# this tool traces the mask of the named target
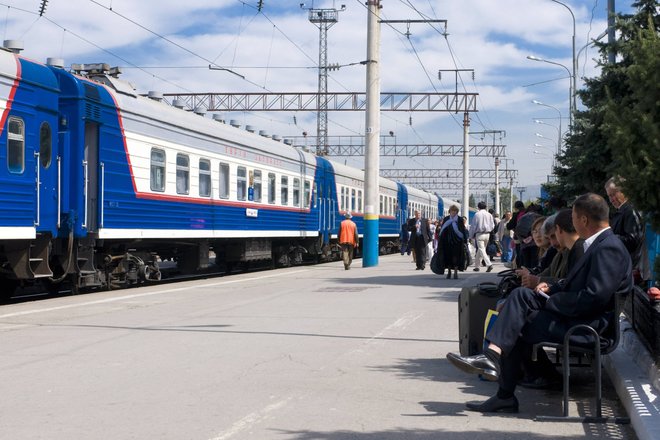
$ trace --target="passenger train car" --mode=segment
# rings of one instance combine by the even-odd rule
[[[254,261],[270,261],[277,266],[295,265],[306,259],[318,261],[338,258],[337,233],[345,212],[352,213],[360,231],[364,231],[364,171],[330,161],[285,144],[198,115],[140,95],[106,65],[80,65],[67,72],[62,66],[37,63],[0,49],[0,188],[0,280],[5,286],[31,283],[40,279],[53,286],[65,280],[75,290],[82,287],[115,287],[160,278],[159,261],[173,260],[182,272],[194,272],[211,266],[210,253],[215,253],[214,264],[229,267]],[[417,209],[430,218],[442,217],[452,202],[423,191],[381,178],[379,191],[380,211],[380,251],[386,253],[397,249],[401,225]]]

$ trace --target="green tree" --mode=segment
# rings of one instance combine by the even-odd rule
[[[660,88],[660,41],[653,15],[648,13],[646,26],[638,27],[633,20],[621,20],[618,26],[627,30],[626,34],[636,36],[620,40],[619,51],[630,62],[622,68],[622,75],[629,93],[619,99],[610,96],[605,106],[604,130],[613,159],[612,170],[624,179],[621,183],[625,194],[630,198],[634,206],[645,213],[655,229],[660,231],[660,169],[657,164],[660,153]]]
[[[503,187],[499,187],[500,199],[500,203],[503,209],[501,211],[498,206],[495,210],[502,218],[504,212],[506,212],[509,208],[510,200],[511,196],[511,192],[509,188]],[[492,200],[494,206],[495,196],[495,190],[489,190],[489,194],[490,200]]]
[[[575,114],[572,133],[565,138],[566,149],[558,158],[558,165],[555,169],[557,182],[543,185],[548,192],[569,201],[578,195],[589,191],[605,195],[603,185],[608,178],[614,175],[620,175],[626,179],[639,176],[639,169],[634,169],[636,164],[642,163],[646,183],[655,185],[655,200],[657,200],[657,166],[657,144],[648,141],[657,141],[658,122],[657,117],[657,74],[657,37],[660,24],[658,0],[641,0],[633,3],[637,13],[630,15],[617,15],[618,40],[612,46],[608,43],[599,43],[601,76],[585,80],[585,89],[577,91],[586,109]],[[632,196],[640,179],[633,179],[624,189]],[[613,64],[606,63],[609,49],[617,53],[617,62]],[[636,135],[628,142],[622,142],[623,138],[631,135],[631,130]],[[632,121],[636,121],[627,131],[621,128]],[[637,145],[650,145],[637,151]],[[642,210],[641,206],[633,197],[633,202]],[[649,192],[645,191],[640,197],[647,197]],[[614,142],[613,133],[620,134]],[[644,93],[643,103],[637,103]],[[638,142],[646,135],[646,142]],[[639,46],[639,54],[633,49]],[[643,84],[632,84],[641,80]],[[653,111],[648,110],[655,104]]]

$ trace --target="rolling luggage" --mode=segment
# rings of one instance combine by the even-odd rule
[[[458,308],[459,324],[459,348],[461,356],[469,356],[478,354],[483,351],[484,331],[484,325],[486,316],[489,309],[495,309],[496,303],[500,297],[497,284],[493,283],[480,283],[479,285],[471,287],[464,287],[459,296]]]

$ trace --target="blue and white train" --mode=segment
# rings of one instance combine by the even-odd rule
[[[53,285],[65,280],[73,287],[113,287],[160,278],[158,261],[173,260],[183,272],[192,272],[209,267],[209,253],[215,253],[215,264],[230,265],[266,259],[279,266],[301,263],[304,259],[325,260],[336,258],[338,226],[345,212],[352,212],[359,231],[363,231],[364,172],[267,138],[183,110],[139,94],[106,65],[79,66],[68,72],[61,66],[34,62],[7,50],[0,50],[0,286],[28,285],[39,279]],[[429,193],[380,178],[380,252],[396,250],[401,224],[417,209],[429,218],[441,217],[452,203]]]

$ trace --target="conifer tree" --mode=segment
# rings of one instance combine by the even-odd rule
[[[558,166],[554,169],[558,180],[553,184],[545,185],[547,191],[568,200],[588,191],[605,195],[603,186],[606,180],[613,175],[619,175],[624,178],[623,189],[637,208],[649,214],[656,229],[660,229],[660,220],[658,216],[658,199],[660,190],[658,162],[659,123],[658,116],[659,95],[658,82],[658,37],[660,29],[660,8],[657,0],[641,0],[633,3],[636,13],[630,15],[618,14],[616,18],[617,40],[613,45],[599,42],[601,75],[595,78],[585,79],[585,88],[578,93],[586,109],[575,114],[572,134],[566,137],[566,149],[558,158]],[[615,64],[607,64],[607,54],[611,49],[618,56]]]

